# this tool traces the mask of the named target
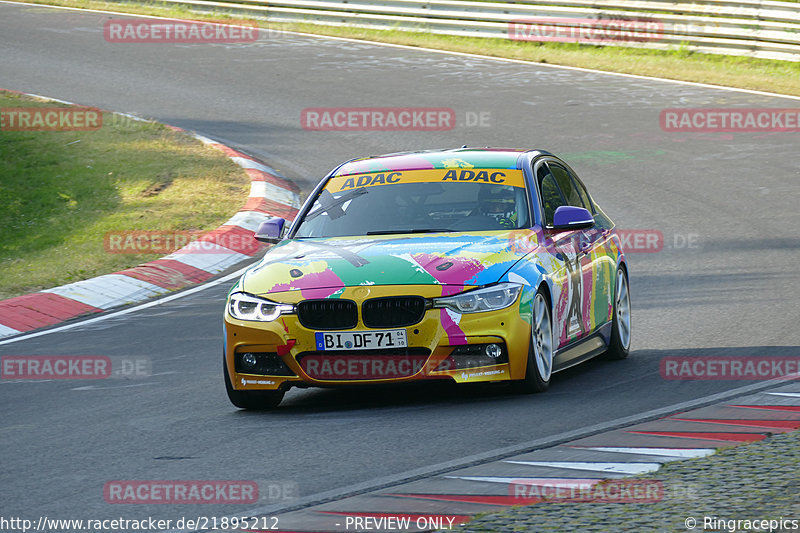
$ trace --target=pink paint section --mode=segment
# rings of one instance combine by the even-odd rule
[[[400,156],[394,156],[375,159],[357,161],[353,161],[342,166],[337,174],[338,176],[375,172],[387,170],[412,170],[433,169],[434,166],[432,162],[420,157],[411,155],[404,155]]]
[[[591,331],[592,324],[591,323],[591,306],[593,299],[593,291],[595,288],[593,283],[594,277],[594,269],[591,263],[590,264],[591,257],[587,256],[587,264],[582,266],[582,291],[583,301],[581,305],[582,317],[584,324],[584,331],[587,332]]]
[[[300,278],[289,283],[280,283],[273,286],[268,292],[275,292],[295,290],[304,290],[303,294],[305,295],[313,289],[319,289],[319,294],[323,294],[327,293],[326,296],[314,296],[320,298],[329,296],[344,287],[344,282],[332,271],[328,269],[323,271],[305,274]]]
[[[471,279],[479,273],[484,270],[484,266],[478,260],[473,258],[440,256],[426,253],[412,254],[413,259],[421,266],[435,279],[440,283],[444,285],[464,285],[467,280]],[[449,262],[452,266],[443,270],[437,269],[447,265]]]
[[[446,309],[440,309],[440,321],[444,330],[448,337],[448,343],[453,346],[467,344],[467,340],[465,334],[458,324],[455,323],[449,314]]]

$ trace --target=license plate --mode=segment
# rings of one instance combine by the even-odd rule
[[[315,332],[317,351],[352,350],[363,350],[383,348],[403,348],[407,347],[406,329],[393,329],[395,330],[373,331],[333,332]]]

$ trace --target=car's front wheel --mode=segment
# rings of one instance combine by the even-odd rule
[[[531,337],[525,378],[518,383],[519,392],[528,393],[544,392],[548,389],[553,366],[553,333],[550,306],[545,292],[539,289],[533,301],[533,313],[531,329]]]
[[[630,350],[631,334],[631,312],[630,297],[627,274],[624,268],[620,267],[617,271],[616,278],[615,293],[613,306],[612,329],[610,343],[606,352],[606,358],[619,360],[627,358]]]
[[[239,408],[253,410],[262,410],[271,409],[277,407],[283,399],[285,391],[240,391],[233,388],[225,360],[223,358],[223,371],[227,395],[232,404]]]

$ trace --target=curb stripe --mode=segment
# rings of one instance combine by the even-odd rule
[[[522,461],[506,460],[505,463],[552,468],[602,472],[608,473],[627,474],[637,474],[657,471],[661,467],[661,463],[629,462],[609,463],[611,462],[577,462],[567,461],[563,462],[557,461]]]
[[[8,336],[17,334],[19,333],[23,333],[19,330],[16,330],[6,326],[0,324],[0,337]]]
[[[388,496],[404,498],[454,502],[487,505],[501,506],[528,505],[542,502],[543,500],[537,497],[523,497],[488,495],[472,495],[450,494],[385,494]]]
[[[777,429],[782,429],[786,431],[790,431],[800,429],[800,420],[743,420],[721,419],[688,419],[674,418],[670,420],[703,423],[729,425],[734,425],[758,428]]]
[[[51,325],[79,315],[101,311],[100,308],[80,302],[55,294],[49,294],[40,292],[16,297],[0,302],[0,323],[7,329],[18,332],[22,332],[37,328]]]
[[[296,193],[300,193],[299,187],[292,182],[269,173],[254,169],[245,168],[245,172],[249,175],[252,181],[266,181],[271,183],[276,186],[289,190]]]
[[[768,410],[777,411],[796,412],[800,412],[800,406],[780,405],[731,405],[730,407],[750,409]],[[785,393],[779,393],[781,394],[785,394]],[[780,394],[778,393],[774,393],[775,394]]]
[[[713,440],[729,442],[744,442],[759,441],[765,439],[766,435],[762,433],[723,433],[683,432],[654,431],[629,431],[626,433],[677,438],[705,440]]]
[[[121,271],[117,272],[119,274],[142,280],[167,289],[174,290],[199,282],[205,281],[214,275],[205,271],[177,261],[166,259],[160,259]]]
[[[247,255],[232,251],[219,245],[209,243],[208,249],[214,251],[202,253],[182,253],[178,251],[164,257],[165,259],[177,261],[195,268],[214,274],[221,272],[241,261],[250,258]]]
[[[57,294],[87,305],[104,310],[150,298],[166,292],[163,288],[151,283],[120,274],[106,274],[98,277],[44,290],[43,293]]]
[[[299,210],[295,207],[289,206],[264,198],[260,198],[250,197],[242,210],[261,212],[284,218],[288,220],[293,220],[296,216]]]
[[[235,225],[223,225],[216,229],[206,233],[200,237],[193,243],[174,253],[183,255],[188,254],[202,253],[208,250],[210,245],[223,246],[233,251],[252,257],[266,248],[265,244],[255,240],[254,235],[254,231]],[[231,245],[236,245],[231,249]]]
[[[265,198],[269,198],[282,204],[294,207],[299,207],[299,201],[297,194],[272,184],[265,181],[251,181],[250,197]]]
[[[649,455],[676,459],[704,457],[712,454],[717,450],[713,448],[698,448],[694,449],[690,448],[685,449],[675,448],[615,447],[597,447],[575,446],[569,446],[572,448],[583,449],[595,451],[645,455]]]

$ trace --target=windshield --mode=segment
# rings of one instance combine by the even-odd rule
[[[472,231],[514,229],[529,226],[527,198],[522,171],[507,169],[437,169],[396,172],[388,172],[331,178],[314,202],[307,214],[299,224],[295,237],[328,237],[452,231]]]

